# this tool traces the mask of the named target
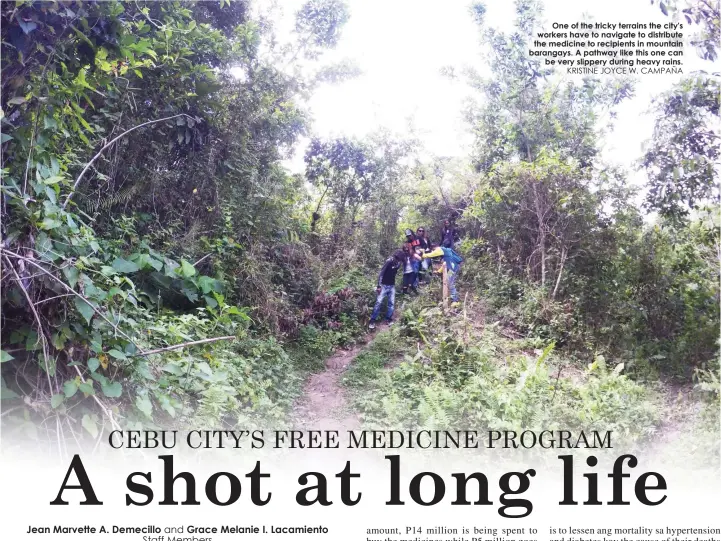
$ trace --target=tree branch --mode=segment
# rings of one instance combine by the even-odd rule
[[[193,262],[193,266],[196,266],[203,261],[212,255],[214,254],[210,253],[209,253],[199,259],[194,263]]]
[[[166,347],[147,351],[136,354],[134,356],[147,356],[153,354],[174,350],[189,346],[210,343],[223,340],[232,340],[237,337],[233,335],[225,336],[210,338],[194,341],[187,342]]]

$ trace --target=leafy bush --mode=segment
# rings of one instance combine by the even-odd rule
[[[330,355],[337,345],[335,332],[329,329],[324,330],[312,325],[306,325],[300,328],[298,338],[291,344],[290,351],[293,358],[299,366],[306,370],[316,370],[320,369],[325,358]]]
[[[462,320],[442,326],[443,314],[425,308],[414,317],[409,309],[399,332],[420,338],[429,327],[437,330],[425,341],[420,342],[417,355],[408,354],[398,368],[382,369],[388,359],[374,350],[359,357],[360,365],[353,368],[345,381],[356,389],[365,384],[365,390],[356,394],[356,402],[368,425],[392,428],[419,428],[448,429],[467,428],[497,430],[538,430],[560,428],[576,430],[614,430],[626,444],[641,441],[652,434],[660,419],[652,393],[622,374],[623,364],[610,371],[600,357],[586,369],[581,383],[558,374],[567,361],[556,356],[551,345],[533,355],[516,353],[507,346],[507,342],[490,327],[480,335],[464,336]]]

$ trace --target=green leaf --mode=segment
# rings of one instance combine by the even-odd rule
[[[184,374],[185,370],[180,366],[176,364],[168,364],[163,367],[163,370],[176,376],[180,376]]]
[[[82,419],[82,425],[88,432],[93,438],[97,438],[98,434],[98,429],[96,423],[90,415],[85,414]]]
[[[190,278],[196,274],[196,270],[194,266],[186,260],[182,258],[181,263],[180,274],[186,278]]]
[[[153,267],[156,271],[160,271],[163,267],[163,263],[160,261],[156,259],[149,256],[147,256],[147,261],[149,265]]]
[[[148,368],[147,364],[143,363],[144,364],[139,364],[136,368],[136,373],[141,376],[145,379],[152,381],[155,381],[156,378],[153,375]]]
[[[78,389],[77,381],[71,380],[64,383],[63,387],[63,391],[66,397],[66,398],[70,398],[75,395]]]
[[[212,291],[220,291],[221,289],[218,282],[219,281],[207,276],[200,276],[198,279],[198,285],[205,295],[209,294]]]
[[[52,117],[48,115],[47,115],[43,117],[44,129],[57,129],[58,127],[57,121]]]
[[[176,270],[179,266],[178,263],[168,258],[164,258],[165,270],[165,275],[172,278],[176,277]]]
[[[197,293],[193,290],[186,288],[188,287],[184,287],[183,286],[182,291],[190,301],[194,303],[198,301],[198,297]]]
[[[40,342],[38,335],[36,331],[32,330],[27,335],[25,343],[25,347],[26,351],[34,351],[42,348]]]
[[[146,396],[137,396],[135,403],[137,408],[147,417],[152,419],[152,415],[153,407],[151,400]]]
[[[13,139],[14,138],[9,135],[4,133],[2,134],[0,134],[0,144],[1,144]]]
[[[90,325],[94,312],[93,307],[84,300],[76,296],[74,299],[76,308],[85,319],[88,325]]]
[[[92,372],[96,371],[99,367],[100,365],[100,361],[97,357],[93,357],[89,359],[88,360],[88,369]]]
[[[52,337],[52,341],[53,347],[54,347],[59,350],[65,349],[64,348],[64,346],[67,340],[67,339],[63,334],[59,333],[54,333]]]
[[[63,272],[67,280],[69,285],[74,288],[78,282],[79,273],[77,267],[73,266],[68,267],[63,269]]]
[[[127,358],[127,357],[123,352],[119,351],[116,349],[112,349],[107,353],[111,356],[117,359],[122,360],[128,359]]]
[[[21,96],[18,96],[8,100],[7,104],[10,105],[18,105],[22,104],[26,102],[25,98]]]
[[[45,192],[48,198],[51,202],[51,203],[56,204],[57,202],[57,195],[54,188],[49,186],[45,186]]]
[[[53,409],[57,409],[64,401],[65,397],[63,394],[54,394],[51,399],[51,406]]]
[[[12,355],[7,352],[3,350],[0,350],[0,363],[1,363],[7,362],[15,358]]]
[[[116,295],[120,295],[121,297],[125,298],[125,296],[124,291],[117,287],[111,287],[108,291],[108,298],[112,298]]]
[[[152,267],[154,270],[159,271],[162,269],[163,263],[157,259],[154,258],[148,254],[134,254],[133,260],[136,262],[141,269]]]
[[[73,231],[77,231],[77,225],[71,214],[67,213],[69,214],[66,214],[66,221],[68,225]]]
[[[166,395],[161,395],[157,397],[159,401],[161,408],[168,413],[172,417],[176,417],[176,411],[172,404],[171,405],[170,398]]]
[[[87,395],[95,395],[95,391],[92,385],[92,383],[88,383],[87,381],[82,383],[78,384],[78,389]]]
[[[8,388],[4,378],[0,378],[0,400],[6,400],[10,399],[19,398],[18,394],[12,390]]]
[[[124,273],[131,273],[136,272],[140,269],[136,263],[121,258],[117,258],[113,261],[112,266],[117,272]]]
[[[91,378],[102,386],[106,386],[110,383],[109,379],[103,375],[97,372],[95,372],[91,374]]]
[[[58,257],[51,253],[53,249],[53,245],[51,240],[46,233],[42,232],[37,236],[36,248],[42,258],[47,259],[52,261]]]
[[[53,377],[55,376],[57,359],[53,356],[49,357],[45,357],[42,353],[38,358],[38,362],[42,370],[44,370],[49,376]]]
[[[106,397],[113,398],[117,398],[121,396],[122,392],[122,385],[118,382],[113,382],[107,385],[102,385],[102,391]]]
[[[103,265],[100,270],[103,275],[110,277],[118,274],[113,267],[107,265]]]
[[[46,230],[51,230],[61,226],[62,222],[58,220],[50,218],[46,218],[40,222],[39,227]]]

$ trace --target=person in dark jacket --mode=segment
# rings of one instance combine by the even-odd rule
[[[390,323],[392,322],[395,300],[395,284],[397,271],[404,263],[406,259],[406,254],[401,250],[397,250],[392,257],[389,257],[385,262],[379,274],[376,291],[377,297],[370,321],[369,328],[374,329],[376,320],[379,315],[384,297],[388,299],[387,304],[386,321]]]
[[[458,234],[456,229],[451,224],[449,220],[445,220],[441,231],[440,246],[447,248],[454,249],[455,242],[458,240]]]
[[[427,237],[424,227],[419,227],[416,232],[416,238],[419,240],[417,252],[420,256],[431,251],[432,247],[430,240]],[[430,259],[423,259],[420,263],[420,267],[417,281],[417,285],[421,283],[428,283],[432,274],[432,267]]]

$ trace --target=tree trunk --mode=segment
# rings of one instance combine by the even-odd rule
[[[320,218],[320,211],[321,205],[329,189],[328,185],[322,195],[317,205],[315,210],[312,215],[311,228],[311,232],[315,232],[316,225]]]
[[[532,186],[534,201],[535,212],[538,224],[539,234],[539,245],[541,256],[541,287],[545,287],[546,279],[546,229],[544,221],[545,213],[541,203],[540,195],[538,191],[538,187],[536,182],[532,180]]]
[[[546,240],[545,229],[541,225],[540,243],[541,259],[541,287],[545,287],[546,279],[546,245],[545,247]]]
[[[444,310],[448,310],[449,306],[449,287],[448,282],[447,267],[445,261],[442,264],[442,285],[443,307]]]
[[[561,280],[563,270],[566,258],[567,258],[567,248],[564,246],[562,249],[560,263],[557,277],[553,291],[551,295],[551,300],[555,299]]]

